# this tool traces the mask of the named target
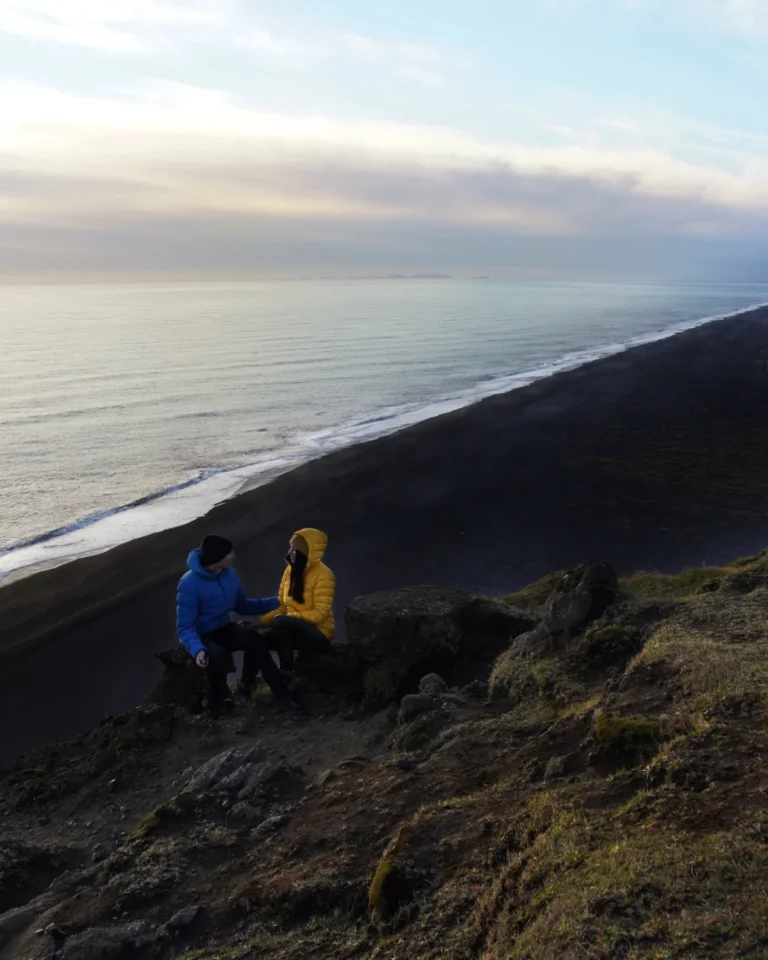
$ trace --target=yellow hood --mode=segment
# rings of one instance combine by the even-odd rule
[[[314,528],[305,528],[297,531],[294,535],[298,535],[304,538],[307,543],[309,549],[308,560],[310,566],[320,562],[327,548],[328,542],[328,536],[323,532]]]

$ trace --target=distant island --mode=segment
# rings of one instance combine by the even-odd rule
[[[324,281],[355,280],[432,280],[439,279],[443,280],[454,279],[452,275],[448,274],[433,273],[401,274],[392,273],[380,275],[349,275],[344,277],[323,275],[316,277],[309,275],[301,275],[300,281],[313,281],[320,280]],[[475,279],[490,279],[490,277],[476,277]]]
[[[376,275],[371,275],[358,277],[352,276],[346,278],[352,280],[401,280],[424,279],[452,279],[452,275],[433,273],[420,273],[410,275],[398,274]]]

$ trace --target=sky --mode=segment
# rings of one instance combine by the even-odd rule
[[[536,277],[768,280],[768,0],[390,0],[386,3],[330,0],[0,0],[0,277],[203,276],[336,276],[425,271]]]

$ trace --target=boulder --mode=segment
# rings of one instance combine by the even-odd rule
[[[254,839],[266,837],[274,833],[278,830],[284,827],[288,823],[290,818],[286,815],[276,815],[265,820],[251,832]]]
[[[407,588],[361,597],[352,602],[346,612],[347,639],[351,650],[362,664],[365,700],[368,706],[379,705],[395,700],[415,687],[426,672],[438,671],[450,681],[473,679],[471,674],[482,672],[513,639],[534,627],[534,622],[529,617],[500,601],[476,597],[456,589],[424,586]]]
[[[430,712],[436,710],[436,701],[430,697],[417,694],[408,694],[402,698],[400,708],[399,717],[400,723],[408,723],[416,717],[424,713]]]
[[[173,915],[167,923],[167,927],[174,931],[185,929],[190,926],[195,921],[199,914],[201,908],[197,905],[193,905],[179,911]]]
[[[609,565],[602,563],[585,563],[565,573],[556,584],[545,605],[543,624],[550,633],[571,633],[582,627],[587,623],[600,617],[617,598],[618,580],[616,573]]]
[[[622,633],[618,628],[609,633],[593,631],[584,639],[583,632],[594,621],[601,617],[612,603],[619,599],[617,575],[607,563],[581,565],[563,575],[556,583],[544,606],[544,617],[535,628],[518,636],[509,649],[503,652],[494,665],[489,686],[489,694],[492,699],[500,699],[523,693],[529,687],[551,687],[552,683],[534,666],[535,662],[557,655],[566,648],[590,662],[596,655],[589,646],[594,642],[597,651],[601,647],[600,640],[605,640],[605,655],[609,655],[610,644]]]
[[[209,792],[216,793],[237,792],[250,773],[256,752],[254,748],[245,749],[232,747],[204,762],[186,783],[182,792],[193,794]]]
[[[295,668],[297,676],[308,683],[313,690],[335,697],[357,701],[362,700],[364,667],[356,653],[348,644],[330,644],[326,652],[319,653],[301,653],[297,655]]]
[[[156,930],[146,921],[135,921],[119,926],[90,928],[66,940],[63,948],[58,956],[63,960],[119,960],[127,956],[147,956],[147,951],[164,935],[165,931]]]
[[[545,604],[543,618],[535,628],[519,636],[511,648],[515,656],[537,659],[561,648],[574,636],[603,614],[612,603],[619,599],[617,574],[609,565],[602,563],[584,563],[564,574],[557,582]]]
[[[204,762],[183,787],[182,793],[189,795],[206,795],[233,802],[251,802],[266,795],[295,794],[302,786],[302,770],[281,761],[277,763],[259,762],[260,755],[256,748],[238,748],[232,747]]]
[[[441,676],[435,673],[430,673],[423,677],[419,683],[419,694],[428,697],[436,698],[447,691],[447,685]]]
[[[202,709],[203,698],[206,694],[206,681],[205,672],[199,668],[181,645],[177,645],[156,655],[162,664],[164,669],[160,680],[148,698],[148,702],[161,705],[175,705],[198,712]]]

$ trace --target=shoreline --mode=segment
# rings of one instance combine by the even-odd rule
[[[183,526],[205,516],[221,504],[266,485],[298,468],[342,449],[381,438],[474,405],[488,398],[520,390],[540,381],[646,344],[659,342],[708,324],[745,315],[768,307],[768,303],[758,303],[731,311],[678,322],[670,326],[626,339],[576,350],[531,368],[487,378],[454,394],[439,396],[425,403],[383,409],[362,419],[348,422],[297,438],[291,446],[267,452],[257,460],[224,469],[206,468],[199,477],[180,479],[170,487],[150,491],[132,502],[104,509],[67,523],[58,528],[32,535],[9,547],[0,548],[0,587],[81,559],[102,555],[126,543]],[[182,515],[153,521],[145,515],[154,510],[179,511],[178,492],[198,489],[198,509],[184,510]],[[130,531],[110,536],[107,531],[117,521],[131,520]],[[27,554],[25,565],[4,571],[3,566],[9,559]],[[214,486],[223,484],[229,491],[222,497],[216,497]],[[326,449],[313,453],[306,450],[309,444],[316,446],[324,441]]]
[[[420,583],[437,583],[489,594],[510,592],[544,573],[584,560],[607,560],[623,574],[649,567],[670,571],[756,552],[768,543],[768,446],[764,442],[768,409],[768,308],[759,308],[628,349],[374,440],[339,449],[217,506],[204,517],[10,583],[0,588],[0,717],[9,733],[0,755],[3,764],[35,742],[87,729],[107,713],[120,712],[144,698],[160,670],[152,654],[175,643],[173,596],[188,550],[212,529],[236,541],[240,575],[251,595],[271,594],[280,575],[285,544],[294,529],[309,524],[326,529],[331,538],[328,560],[338,577],[337,620],[343,622],[343,608],[354,595]]]

